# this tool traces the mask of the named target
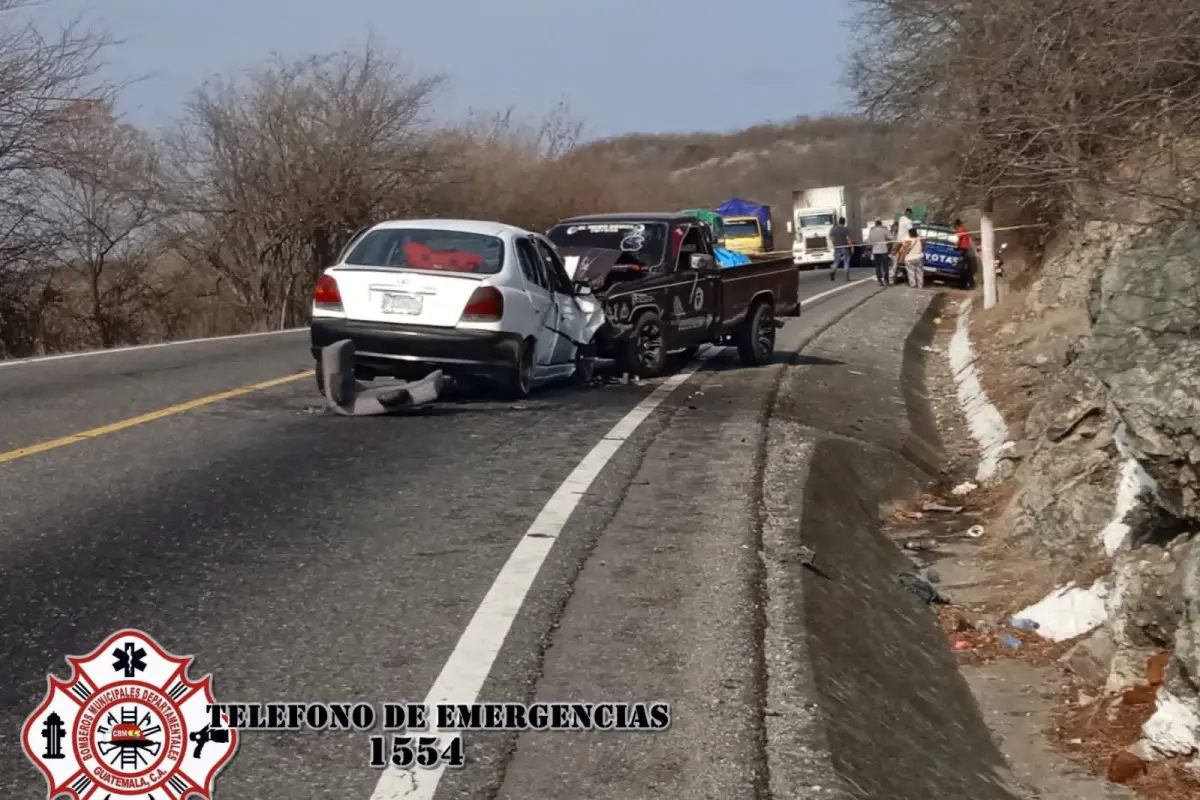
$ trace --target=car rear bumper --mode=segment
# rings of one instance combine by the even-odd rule
[[[448,373],[492,372],[509,370],[516,366],[522,337],[513,333],[424,326],[323,319],[314,319],[310,327],[311,350],[315,359],[323,347],[348,339],[354,344],[356,364],[367,366],[386,374],[406,374],[431,368],[441,369]]]

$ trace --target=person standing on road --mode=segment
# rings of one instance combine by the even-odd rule
[[[881,220],[877,220],[869,232],[868,239],[871,246],[871,251],[877,283],[882,286],[887,285],[889,277],[890,258],[889,233]]]
[[[960,257],[967,272],[965,284],[965,288],[972,289],[975,285],[976,268],[977,260],[970,235],[961,219],[955,219],[954,224],[957,236],[957,247],[960,252]]]
[[[896,263],[903,262],[909,286],[915,288],[923,288],[924,269],[923,264],[923,247],[916,228],[910,228],[908,239],[900,244],[896,257]]]
[[[844,217],[838,218],[838,224],[831,229],[829,235],[834,251],[834,260],[830,273],[830,281],[836,280],[836,273],[839,267],[843,267],[845,271],[845,280],[849,282],[854,243],[853,239]]]
[[[896,235],[897,247],[907,242],[910,237],[909,234],[913,227],[914,223],[912,218],[913,213],[911,208],[906,208],[904,213],[896,223]]]

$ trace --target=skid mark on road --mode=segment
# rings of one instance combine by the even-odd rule
[[[125,430],[139,425],[186,412],[198,408],[313,376],[311,369],[302,372],[199,398],[102,426],[9,451],[0,453],[0,464]]]

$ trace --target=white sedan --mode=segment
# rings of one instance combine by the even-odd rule
[[[524,398],[538,382],[574,376],[585,381],[592,373],[593,337],[604,323],[603,308],[586,287],[574,286],[555,247],[541,235],[501,223],[465,220],[409,220],[382,222],[356,235],[340,254],[338,263],[324,272],[315,286],[310,333],[313,357],[319,361],[321,348],[348,338],[355,346],[355,376],[364,381],[383,375],[414,381],[439,368],[449,377],[478,376],[497,381],[511,398]]]

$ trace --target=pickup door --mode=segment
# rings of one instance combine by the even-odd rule
[[[789,256],[715,270],[718,286],[720,334],[732,333],[746,318],[752,304],[760,297],[770,297],[775,317],[798,316],[800,308],[798,299],[799,279],[797,269]]]

